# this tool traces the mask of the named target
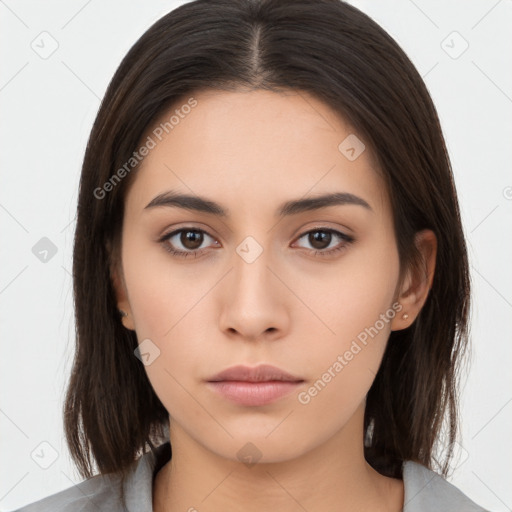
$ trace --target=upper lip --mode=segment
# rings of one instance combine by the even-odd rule
[[[224,370],[209,379],[210,382],[229,381],[262,382],[271,381],[303,382],[301,378],[294,376],[287,372],[275,366],[263,364],[255,367],[251,367],[240,365],[231,367]]]

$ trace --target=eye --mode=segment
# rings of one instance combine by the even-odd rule
[[[205,248],[201,248],[205,241],[205,237],[212,239],[218,247],[219,243],[203,230],[195,228],[183,228],[162,236],[159,241],[170,254],[180,257],[197,256],[204,252]],[[323,228],[319,228],[309,231],[301,235],[298,240],[305,238],[313,247],[314,256],[327,257],[342,250],[355,241],[353,237],[333,229]],[[329,248],[334,241],[334,247]]]
[[[192,254],[196,257],[203,252],[203,249],[199,249],[204,242],[205,236],[212,239],[217,245],[218,243],[212,237],[202,230],[194,228],[183,228],[165,235],[159,240],[167,251],[176,256],[183,257],[187,257]]]
[[[315,256],[325,257],[330,256],[346,248],[350,244],[356,240],[351,236],[333,229],[320,228],[309,231],[300,236],[298,240],[306,238],[306,241],[312,245]],[[330,245],[334,242],[334,246]]]

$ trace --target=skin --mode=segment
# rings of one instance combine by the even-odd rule
[[[148,337],[161,353],[145,370],[156,393],[169,412],[172,459],[156,474],[153,502],[155,511],[277,510],[281,511],[402,511],[404,492],[403,481],[382,476],[364,460],[363,421],[366,395],[377,373],[391,330],[405,329],[415,320],[428,295],[435,267],[436,239],[431,230],[418,233],[417,244],[424,258],[420,273],[409,270],[399,282],[400,267],[389,199],[368,146],[356,160],[350,162],[337,147],[354,130],[325,104],[303,92],[276,93],[267,91],[207,91],[193,95],[199,104],[145,157],[126,196],[120,263],[113,269],[113,280],[125,328],[135,330],[140,343]],[[366,328],[372,325],[398,301],[402,308],[307,405],[299,402],[296,392],[266,406],[253,407],[237,405],[207,389],[204,380],[233,365],[273,364],[305,380],[301,390],[308,390]],[[279,219],[275,213],[282,202],[337,191],[350,193],[366,200],[372,210],[357,205],[336,205]],[[228,218],[166,206],[144,209],[155,196],[169,190],[206,197],[230,211]],[[250,264],[235,251],[248,235],[254,238],[264,251]],[[162,244],[158,238],[179,228],[200,229],[208,233],[195,244],[177,235]],[[322,246],[304,232],[332,229],[355,237],[349,245],[335,235]],[[262,458],[251,467],[238,460],[236,453],[250,442],[256,446]],[[165,243],[183,251],[204,251],[196,257],[179,258],[165,250]],[[315,256],[314,251],[325,251],[345,244],[342,250],[327,257]]]

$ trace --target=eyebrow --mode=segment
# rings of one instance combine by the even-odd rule
[[[337,205],[356,205],[361,206],[368,210],[373,212],[371,206],[363,199],[351,193],[337,192],[303,199],[291,200],[284,203],[277,210],[276,215],[280,217],[293,215],[308,211],[316,210]],[[218,203],[196,195],[189,195],[183,194],[173,191],[169,191],[158,195],[149,202],[144,209],[146,210],[158,207],[176,207],[210,214],[225,218],[230,216],[229,210],[225,209]]]

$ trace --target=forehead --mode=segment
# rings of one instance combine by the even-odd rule
[[[151,141],[151,148],[139,167],[127,197],[127,202],[141,209],[156,195],[170,189],[192,194],[214,197],[221,203],[244,200],[242,206],[269,206],[289,197],[295,198],[329,192],[346,192],[362,196],[377,210],[388,208],[384,184],[369,148],[344,119],[323,102],[303,91],[274,92],[261,90],[242,92],[207,90],[184,97],[161,115],[144,134],[142,142]]]

